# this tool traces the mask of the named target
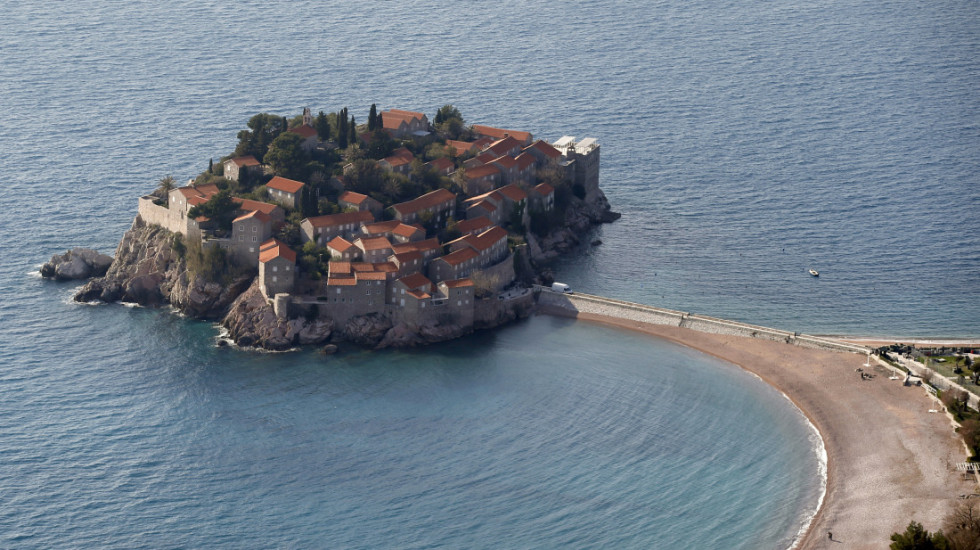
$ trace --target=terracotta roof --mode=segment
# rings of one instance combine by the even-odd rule
[[[403,156],[390,156],[383,159],[382,160],[387,163],[393,167],[402,166],[411,163],[413,159],[407,158]]]
[[[355,241],[355,245],[365,251],[391,249],[391,244],[387,238],[382,236],[377,237],[360,238]]]
[[[465,175],[466,179],[475,179],[501,173],[500,170],[497,166],[490,164],[492,165],[485,165],[472,168],[466,170]]]
[[[497,225],[475,236],[464,237],[467,243],[478,251],[486,250],[490,248],[501,240],[507,238],[507,231]]]
[[[233,199],[239,206],[241,210],[248,211],[259,211],[265,214],[270,215],[280,207],[274,204],[242,198],[233,197]]]
[[[363,280],[366,281],[381,281],[386,280],[387,276],[384,272],[373,271],[371,272],[358,272],[356,275],[356,279],[359,281]]]
[[[425,292],[415,290],[411,290],[406,293],[419,300],[432,298],[430,294]]]
[[[494,212],[498,207],[488,200],[481,200],[471,205],[471,207],[478,207],[483,209],[488,213]]]
[[[456,227],[460,232],[465,234],[480,230],[489,227],[494,224],[485,216],[482,215],[475,218],[465,220],[458,222]]]
[[[524,149],[524,150],[533,149],[539,151],[551,159],[556,159],[561,157],[562,155],[555,147],[542,140],[538,140]]]
[[[208,201],[208,198],[197,195],[194,195],[186,197],[186,201],[189,205],[194,206],[202,205]]]
[[[297,134],[306,139],[317,135],[317,131],[313,128],[309,126],[304,124],[293,128],[289,128],[288,132]]]
[[[406,158],[409,160],[414,160],[415,156],[408,148],[404,147],[399,147],[401,148],[396,149],[391,153],[390,157],[401,157]]]
[[[424,113],[404,110],[398,109],[389,109],[388,111],[384,111],[382,115],[391,114],[403,117],[421,119],[426,116]]]
[[[470,259],[477,257],[478,253],[473,248],[463,248],[456,251],[436,259],[441,260],[452,266],[456,266]]]
[[[296,261],[296,253],[284,243],[276,239],[269,239],[260,246],[259,262],[264,263],[276,258],[281,257],[293,263]]]
[[[529,142],[532,138],[532,134],[528,132],[502,129],[483,125],[473,125],[473,131],[479,134],[500,139],[511,136],[522,142]]]
[[[437,238],[432,238],[421,241],[395,244],[392,247],[394,253],[399,254],[404,252],[415,251],[424,252],[430,250],[438,249],[440,244]]]
[[[366,234],[371,235],[377,235],[392,232],[397,227],[403,223],[398,220],[389,220],[389,221],[366,223],[361,223],[361,231]]]
[[[486,149],[498,156],[507,154],[515,148],[520,150],[522,146],[522,143],[512,137],[506,137],[495,142]]]
[[[393,234],[405,237],[410,237],[424,231],[424,230],[416,226],[400,223],[392,231]]]
[[[403,125],[407,125],[408,124],[407,120],[388,113],[382,113],[382,123],[383,129],[388,130],[395,130],[399,129]]]
[[[303,221],[309,221],[312,226],[318,228],[335,226],[353,223],[369,222],[374,220],[373,214],[369,211],[360,211],[356,212],[349,212],[313,217]]]
[[[337,236],[329,241],[326,246],[342,253],[348,250],[355,245],[339,236]]]
[[[432,208],[443,203],[450,202],[455,200],[456,195],[445,189],[441,188],[425,194],[413,200],[393,205],[392,208],[401,214],[405,214],[414,213],[425,209]]]
[[[365,262],[352,262],[351,267],[354,272],[369,272],[374,271],[375,267],[373,263]]]
[[[473,158],[478,162],[482,164],[486,164],[499,156],[489,151],[484,151]]]
[[[458,156],[470,150],[477,149],[477,150],[481,147],[474,142],[470,142],[453,140],[447,140],[446,145],[453,148]]]
[[[328,286],[356,286],[357,282],[356,278],[350,277],[343,278],[328,278],[327,283]]]
[[[554,188],[550,185],[546,183],[541,183],[533,188],[534,191],[543,196],[546,196],[554,192]]]
[[[417,289],[421,288],[427,291],[431,290],[432,282],[426,277],[420,273],[417,272],[401,278],[397,280],[410,289]]]
[[[227,159],[240,167],[245,166],[257,166],[260,164],[253,156],[250,155],[246,156]]]
[[[350,276],[352,272],[351,262],[343,261],[330,261],[328,264],[329,277],[334,277],[340,275]]]
[[[233,223],[248,219],[255,219],[259,221],[264,223],[271,222],[270,216],[260,211],[256,210],[252,210],[247,213],[240,216],[234,219]]]
[[[443,281],[442,283],[446,285],[449,288],[474,287],[474,283],[468,278],[464,278],[460,279]]]
[[[392,273],[397,271],[398,267],[391,261],[381,262],[374,264],[374,268],[377,272],[388,273]]]
[[[526,192],[516,185],[512,183],[498,189],[496,191],[511,200],[511,201],[518,202],[527,198]]]
[[[266,184],[267,188],[275,189],[289,193],[294,194],[298,193],[302,189],[305,184],[301,182],[285,178],[276,175],[271,181]]]
[[[357,205],[359,205],[369,198],[367,195],[365,195],[351,191],[345,191],[338,196],[338,202],[341,201]]]
[[[522,171],[533,165],[536,161],[535,157],[529,153],[523,152],[516,157],[516,162],[518,169]]]
[[[488,192],[468,198],[463,202],[474,204],[484,200],[490,200],[494,203],[499,205],[503,203],[503,196],[498,193],[496,189]]]
[[[442,157],[426,163],[426,164],[434,169],[438,171],[444,171],[448,169],[454,168],[453,162],[449,159],[445,157]]]
[[[499,157],[491,161],[493,163],[503,167],[504,168],[511,168],[516,166],[517,162],[515,158],[509,155]]]

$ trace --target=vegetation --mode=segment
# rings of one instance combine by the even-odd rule
[[[195,219],[201,216],[207,217],[215,224],[217,228],[229,231],[231,230],[232,222],[236,216],[238,205],[232,198],[231,192],[226,189],[220,191],[214,195],[205,203],[191,208],[188,212],[188,216]]]
[[[893,541],[889,547],[892,550],[951,550],[949,542],[941,531],[931,534],[919,523],[911,521],[904,533],[894,533],[889,539]]]
[[[260,162],[264,162],[265,155],[273,140],[287,129],[285,118],[265,113],[261,113],[252,117],[247,124],[249,129],[240,131],[238,135],[239,142],[235,150],[235,157],[252,155]]]
[[[459,139],[466,129],[464,120],[459,110],[451,104],[447,104],[440,108],[437,112],[434,119],[434,124],[437,132],[449,139]]]
[[[275,138],[271,143],[265,156],[265,163],[269,165],[275,173],[281,176],[292,179],[305,178],[306,174],[306,164],[310,161],[310,157],[302,147],[302,139],[297,133],[285,132]]]

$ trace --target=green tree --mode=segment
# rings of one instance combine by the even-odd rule
[[[353,114],[350,118],[350,122],[348,128],[349,133],[348,140],[349,144],[355,144],[359,141],[357,139],[356,122]]]
[[[322,111],[320,111],[314,120],[314,128],[317,132],[318,137],[322,141],[328,141],[330,138],[330,124],[326,114]]]
[[[280,131],[279,129],[280,134],[285,131],[289,128],[288,120],[284,115],[282,118],[281,116]]]
[[[379,112],[377,115],[376,124],[376,130],[381,130],[382,132],[384,128],[383,121],[383,114]]]
[[[214,173],[214,169],[213,158],[209,158],[209,160],[208,173],[212,174]]]
[[[188,216],[193,219],[201,216],[205,216],[216,224],[219,229],[230,230],[232,222],[236,215],[239,205],[232,199],[230,191],[226,190],[221,190],[210,198],[208,201],[200,205],[192,207],[188,212]]]
[[[914,521],[911,521],[904,533],[894,533],[889,539],[893,541],[889,547],[892,550],[951,550],[946,538],[941,531],[931,535],[921,524]]]
[[[284,130],[283,125],[285,118],[263,112],[252,117],[247,123],[248,129],[240,131],[237,136],[239,141],[235,150],[235,156],[253,155],[259,162],[264,162],[264,156],[271,142]]]
[[[346,149],[348,145],[348,141],[349,135],[347,125],[348,125],[347,108],[345,107],[338,113],[337,136],[338,147],[341,149]]]
[[[377,113],[376,104],[372,103],[369,111],[368,120],[368,131],[373,132],[377,127]]]
[[[176,185],[176,179],[171,175],[167,175],[159,180],[157,189],[155,193],[158,196],[162,198],[167,198],[170,191],[174,189]]]
[[[289,178],[299,178],[304,176],[303,167],[309,160],[309,156],[303,149],[301,144],[302,139],[297,133],[285,132],[274,139],[266,154],[265,161],[273,170],[277,174]]]
[[[382,191],[385,181],[385,173],[375,160],[368,159],[360,159],[353,162],[351,168],[345,175],[348,189],[352,190],[356,192],[368,195]]]
[[[459,110],[451,104],[446,104],[437,111],[435,119],[435,125],[437,132],[451,139],[458,139],[465,129],[465,122]]]
[[[980,421],[969,419],[963,421],[958,431],[966,444],[973,454],[973,458],[980,457]]]

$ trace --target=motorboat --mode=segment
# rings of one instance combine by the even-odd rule
[[[819,277],[819,272],[816,270],[811,268],[809,269],[808,270],[809,274],[814,277]]]

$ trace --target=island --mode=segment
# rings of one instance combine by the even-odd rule
[[[347,108],[314,116],[308,107],[293,119],[265,113],[252,116],[231,153],[180,188],[172,177],[161,178],[158,189],[138,199],[138,214],[118,246],[111,264],[77,291],[75,301],[132,302],[147,306],[170,305],[193,318],[219,321],[237,345],[275,350],[347,342],[378,348],[415,346],[445,341],[528,316],[533,308],[532,285],[552,283],[548,262],[578,246],[591,226],[617,219],[599,185],[600,147],[596,139],[565,136],[550,143],[527,132],[466,123],[454,105],[440,107],[432,123],[424,113],[397,109],[379,110],[372,104],[365,124],[358,124]],[[48,265],[47,273],[71,271]]]

